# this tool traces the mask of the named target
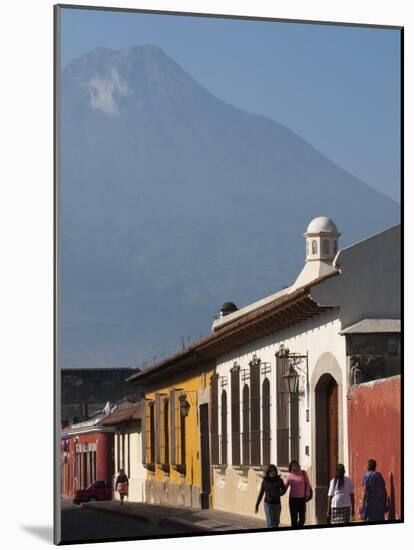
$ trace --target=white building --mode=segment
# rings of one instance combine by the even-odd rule
[[[344,329],[367,319],[400,319],[400,226],[395,226],[338,252],[339,233],[333,221],[322,216],[310,222],[306,234],[306,263],[293,285],[246,307],[233,311],[229,302],[213,325],[213,335],[208,339],[214,342],[216,353],[216,374],[212,379],[210,398],[211,412],[211,459],[213,467],[214,508],[252,516],[264,469],[270,463],[276,464],[283,475],[291,459],[297,459],[309,475],[314,491],[314,499],[308,504],[307,523],[325,522],[327,488],[339,461],[348,469],[347,400],[349,369]],[[299,385],[294,393],[287,393],[287,374],[295,374]],[[282,522],[289,524],[287,500],[284,496]]]
[[[103,426],[111,426],[115,430],[114,439],[114,472],[113,481],[115,489],[115,481],[120,469],[124,469],[129,481],[129,488],[127,500],[130,502],[145,502],[145,488],[146,470],[143,464],[143,429],[145,418],[145,406],[142,401],[136,404],[128,404],[121,406],[101,422]],[[115,490],[114,499],[119,500],[119,495]]]

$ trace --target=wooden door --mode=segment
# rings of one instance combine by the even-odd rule
[[[327,389],[327,407],[328,411],[327,426],[328,430],[327,437],[328,461],[328,467],[329,479],[335,478],[336,472],[336,468],[338,461],[338,387],[336,382],[332,379],[329,383]]]

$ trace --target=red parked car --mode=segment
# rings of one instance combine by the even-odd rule
[[[107,500],[112,500],[113,496],[112,485],[112,481],[94,481],[89,487],[85,489],[77,490],[73,501],[76,505],[82,502],[98,501]]]

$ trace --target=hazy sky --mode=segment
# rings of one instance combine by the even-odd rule
[[[62,14],[62,33],[61,48],[63,64],[99,46],[122,50],[132,46],[150,43],[158,45],[208,90],[229,103],[251,112],[262,114],[284,124],[304,138],[339,165],[377,189],[395,199],[400,200],[400,35],[399,30],[246,20],[241,20],[71,9],[63,9]]]

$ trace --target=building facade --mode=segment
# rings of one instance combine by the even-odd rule
[[[116,410],[109,416],[101,421],[102,426],[111,426],[115,429],[114,436],[114,470],[113,477],[114,499],[119,500],[119,495],[115,490],[115,482],[120,469],[124,469],[129,481],[129,488],[127,500],[131,502],[145,502],[145,490],[146,470],[143,464],[143,430],[145,419],[145,399],[141,402]]]
[[[325,523],[328,487],[338,463],[343,463],[358,487],[368,458],[378,458],[380,467],[385,468],[395,514],[399,513],[400,450],[389,431],[399,434],[399,380],[402,359],[399,350],[400,288],[400,226],[396,226],[339,251],[339,233],[332,219],[321,217],[311,221],[305,234],[306,250],[304,267],[292,285],[239,310],[231,301],[223,305],[210,335],[193,343],[184,350],[129,379],[144,386],[146,402],[144,464],[147,470],[146,502],[195,507],[208,507],[252,516],[265,467],[271,463],[276,464],[282,476],[286,475],[290,460],[295,459],[309,475],[315,496],[307,506],[307,523]],[[373,405],[377,416],[390,412],[393,420],[386,424],[387,434],[376,433],[364,439]],[[383,365],[371,375],[379,380],[361,378],[363,361]],[[394,445],[388,463],[380,450],[381,443]],[[287,495],[282,502],[282,523],[289,525]],[[376,328],[369,338],[358,331],[367,326]],[[379,334],[383,326],[388,326],[387,341]]]
[[[147,477],[145,485],[145,498],[148,503],[201,508],[211,507],[211,484],[210,480],[208,411],[208,390],[212,368],[209,362],[200,360],[189,351],[184,351],[158,365],[132,377],[131,381],[144,385],[146,405],[143,463],[147,471]]]
[[[358,426],[361,411],[355,412],[357,400],[350,391],[351,354],[347,348],[349,337],[344,330],[351,324],[372,316],[396,320],[400,318],[399,272],[400,262],[399,225],[338,252],[339,233],[331,220],[320,218],[312,221],[306,233],[306,264],[293,285],[274,295],[220,318],[213,326],[216,336],[224,338],[233,329],[236,334],[244,324],[244,334],[238,336],[239,346],[233,347],[230,338],[227,352],[217,355],[212,410],[218,409],[211,426],[214,499],[216,508],[250,515],[254,514],[254,503],[265,467],[269,463],[275,463],[283,476],[291,459],[296,459],[307,472],[314,489],[314,498],[307,506],[307,523],[324,523],[326,519],[327,490],[338,462],[343,463],[358,485],[364,471],[351,457],[355,456],[359,430],[355,430],[355,417]],[[362,448],[365,463],[378,448],[370,437]],[[393,465],[393,479],[399,478],[399,449],[397,445]],[[377,410],[377,415],[391,404],[384,397],[385,386]],[[287,495],[282,510],[282,522],[289,523]],[[394,357],[391,372],[399,376],[400,358]],[[361,342],[363,353],[369,353],[369,341]],[[287,382],[290,374],[296,388],[289,391]],[[366,396],[360,388],[358,395],[366,403]],[[378,433],[376,441],[389,441]],[[395,418],[399,404],[398,399],[394,404]]]
[[[61,488],[62,496],[74,497],[76,490],[86,488],[95,481],[112,479],[114,468],[114,458],[113,454],[114,440],[114,428],[100,426],[97,421],[87,421],[67,428],[61,434]]]

